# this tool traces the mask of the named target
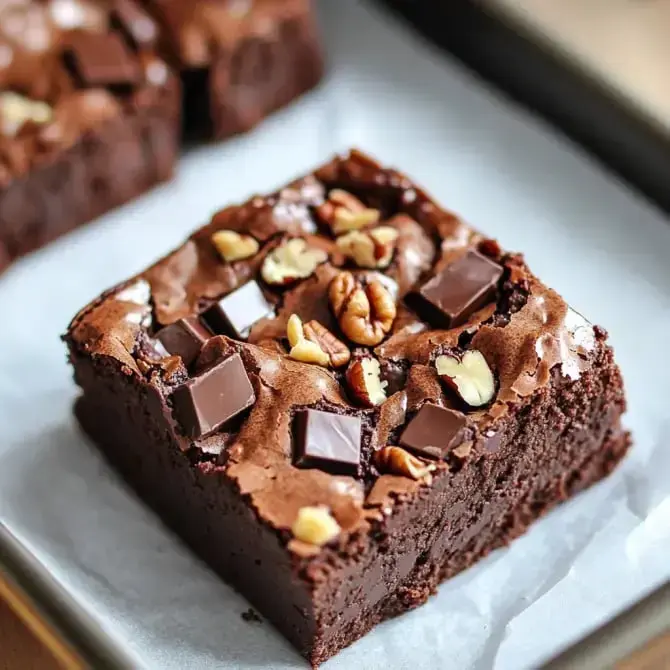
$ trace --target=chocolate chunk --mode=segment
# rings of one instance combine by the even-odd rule
[[[400,444],[425,456],[437,459],[443,459],[451,449],[459,444],[462,440],[466,420],[464,414],[428,402],[423,406],[405,428],[400,437]]]
[[[455,327],[466,322],[473,313],[494,299],[498,283],[503,271],[499,265],[477,251],[470,250],[461,258],[447,267],[439,274],[428,281],[417,291],[408,296],[409,305],[426,321],[435,327],[448,328]]]
[[[236,353],[177,388],[172,395],[172,401],[175,414],[185,433],[192,438],[200,438],[213,432],[223,424],[250,406],[255,402],[255,394],[239,354]]]
[[[81,86],[88,88],[105,87],[122,87],[134,86],[140,82],[141,76],[139,65],[120,37],[114,33],[103,34],[78,31],[72,33],[68,38],[68,47],[65,55],[67,64],[71,67]]]
[[[169,354],[180,356],[186,366],[190,365],[198,355],[204,343],[213,335],[200,321],[198,317],[187,317],[179,320],[161,329],[156,335],[156,339],[160,341]]]
[[[207,310],[203,315],[203,319],[216,334],[225,334],[238,339],[247,339],[253,325],[262,318],[269,317],[274,314],[274,307],[265,297],[256,281],[252,280],[226,296]]]
[[[361,420],[359,417],[342,415],[308,408],[296,414],[294,425],[294,463],[300,467],[315,467],[334,474],[357,474],[360,458]]]

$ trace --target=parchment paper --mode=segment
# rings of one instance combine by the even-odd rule
[[[277,186],[336,152],[354,144],[407,171],[448,205],[510,248],[524,251],[538,275],[565,295],[575,308],[610,331],[626,379],[630,402],[627,424],[634,432],[636,447],[616,474],[538,523],[527,536],[442,587],[426,606],[385,624],[327,664],[326,668],[516,668],[533,666],[592,629],[670,576],[670,412],[668,408],[670,381],[670,224],[657,212],[558,135],[510,105],[378,11],[350,0],[324,1],[321,6],[331,66],[330,78],[319,91],[272,119],[252,135],[186,154],[177,180],[18,264],[0,280],[0,518],[139,666],[154,668],[199,668],[305,667],[301,660],[268,623],[251,624],[240,619],[248,604],[206,569],[129,492],[77,430],[70,413],[76,393],[59,336],[76,310],[104,289],[140,269],[171,248],[219,206]]]

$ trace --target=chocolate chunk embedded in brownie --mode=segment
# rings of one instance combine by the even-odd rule
[[[179,99],[178,82],[152,48],[158,33],[156,23],[132,0],[30,0],[0,3],[0,270],[14,259],[146,191],[152,185],[170,177],[175,160],[179,130]]]
[[[353,150],[274,194],[221,210],[182,246],[138,276],[101,296],[75,317],[65,337],[81,394],[75,409],[82,426],[140,494],[193,549],[234,586],[314,664],[322,662],[384,620],[424,603],[438,584],[524,532],[531,522],[560,502],[608,474],[625,454],[630,438],[619,424],[625,405],[621,376],[603,329],[591,325],[532,273],[520,255],[508,253],[441,207],[406,177]]]

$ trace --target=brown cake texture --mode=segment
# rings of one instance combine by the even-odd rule
[[[311,2],[307,0],[38,0],[0,0],[0,272],[13,260],[142,193],[172,175],[182,134],[182,121],[201,138],[220,138],[248,130],[275,110],[314,86],[321,77],[322,63]]]
[[[354,150],[278,191],[219,211],[179,249],[83,308],[64,336],[81,394],[75,410],[82,427],[141,496],[210,566],[244,595],[313,664],[318,665],[383,621],[424,603],[440,583],[521,534],[547,510],[608,474],[626,453],[630,438],[619,423],[625,404],[621,377],[604,330],[591,324],[529,270],[521,255],[510,253],[444,209],[405,176]]]

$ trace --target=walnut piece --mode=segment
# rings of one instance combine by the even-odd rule
[[[321,220],[329,226],[333,234],[337,236],[350,231],[357,230],[376,224],[380,218],[380,210],[368,208],[357,198],[343,189],[332,189],[328,196],[328,200],[317,208],[317,214]]]
[[[341,529],[337,522],[326,507],[322,506],[306,506],[299,509],[297,517],[292,526],[291,530],[295,538],[306,543],[317,546],[322,546],[326,544],[337,537]]]
[[[354,278],[350,272],[340,272],[331,282],[329,286],[329,298],[331,306],[342,331],[352,341],[363,346],[374,346],[380,343],[390,331],[396,316],[396,304],[386,288],[378,281],[369,282],[365,286]]]
[[[0,130],[10,136],[16,134],[20,128],[24,123],[29,121],[39,124],[44,124],[51,120],[53,113],[52,109],[46,102],[36,101],[32,100],[14,92],[8,91],[0,92]]]
[[[435,361],[435,366],[438,374],[444,383],[458,394],[461,399],[468,405],[472,407],[478,407],[486,405],[494,398],[496,392],[494,375],[482,353],[476,350],[467,350],[460,359],[455,356],[447,354],[438,356]]]
[[[304,327],[300,317],[296,314],[292,314],[287,323],[287,336],[291,348],[289,352],[289,357],[301,362],[315,364],[326,367],[330,364],[330,356],[320,347],[319,343],[307,339],[304,331]]]
[[[319,322],[315,320],[311,320],[303,325],[304,335],[307,340],[316,344],[328,355],[331,367],[336,368],[349,364],[351,353],[348,347]]]
[[[379,361],[375,358],[371,356],[364,356],[353,361],[347,370],[345,376],[351,393],[358,402],[364,406],[373,407],[381,404],[387,399],[386,392],[386,388],[389,382],[381,380],[381,367]]]
[[[364,231],[353,231],[339,237],[336,242],[337,247],[344,255],[352,260],[359,268],[374,269],[387,268],[393,257],[398,236],[398,232],[395,228],[388,226],[378,226],[380,227]]]
[[[224,261],[231,262],[248,258],[256,254],[259,249],[259,244],[256,239],[248,235],[243,235],[231,230],[221,230],[214,233],[211,238],[213,244]]]
[[[381,472],[404,476],[417,480],[423,478],[435,469],[435,464],[428,464],[411,454],[401,447],[393,446],[386,446],[375,453],[375,463]]]
[[[308,277],[314,272],[317,266],[327,260],[328,255],[324,250],[308,246],[306,241],[301,238],[294,238],[284,242],[268,254],[263,263],[261,270],[261,276],[267,284],[279,286],[287,285]]]

